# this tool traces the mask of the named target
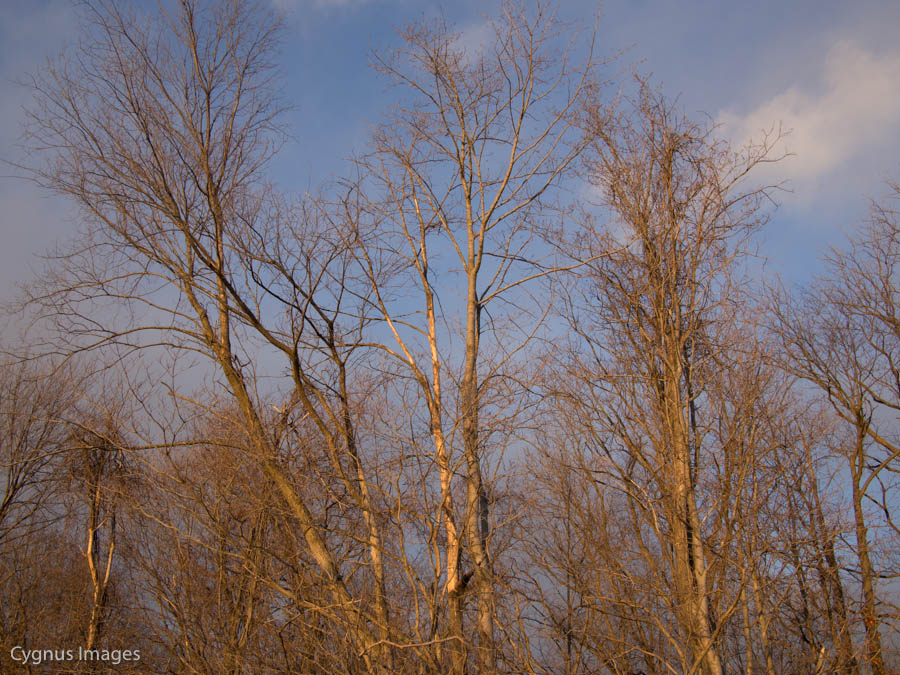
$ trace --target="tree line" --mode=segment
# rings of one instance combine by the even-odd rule
[[[276,70],[282,20],[265,2],[181,0],[151,16],[112,0],[86,2],[82,39],[70,54],[34,76],[26,137],[29,178],[79,205],[82,231],[20,303],[31,325],[27,350],[10,350],[0,369],[3,494],[0,503],[0,634],[7,664],[13,649],[139,650],[140,660],[116,666],[138,672],[467,673],[889,673],[899,667],[897,476],[900,471],[900,322],[895,307],[900,225],[892,198],[876,206],[844,246],[826,254],[821,278],[798,290],[763,277],[754,248],[780,186],[758,183],[758,167],[780,159],[775,129],[742,148],[730,146],[711,122],[692,120],[646,79],[615,77],[591,34],[558,21],[550,3],[503,4],[487,43],[473,50],[443,21],[421,21],[399,31],[399,47],[373,56],[374,68],[395,87],[395,101],[343,175],[298,198],[273,185],[270,161],[285,142],[285,111]]]

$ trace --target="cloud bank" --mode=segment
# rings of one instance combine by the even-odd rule
[[[816,93],[794,85],[771,98],[743,116],[729,110],[719,117],[726,134],[735,141],[742,144],[781,124],[783,130],[789,132],[783,143],[783,149],[795,155],[785,167],[793,179],[802,181],[819,178],[847,163],[886,137],[893,137],[900,126],[900,52],[876,54],[851,41],[836,43],[829,51],[823,63],[821,85]]]

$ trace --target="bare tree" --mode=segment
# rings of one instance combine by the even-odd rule
[[[440,483],[440,514],[444,544],[442,573],[456,673],[464,669],[467,641],[462,616],[470,584],[477,603],[478,664],[485,673],[495,667],[497,599],[491,548],[492,530],[489,443],[495,427],[485,414],[492,409],[490,391],[502,379],[501,372],[533,334],[542,314],[523,285],[559,266],[540,243],[555,190],[584,146],[573,114],[594,84],[596,65],[589,43],[581,54],[574,39],[558,48],[568,35],[545,3],[527,6],[506,2],[483,45],[469,46],[443,22],[413,25],[400,33],[405,45],[376,61],[376,67],[400,86],[408,97],[375,133],[373,151],[360,161],[362,197],[345,200],[349,221],[365,218],[380,235],[362,240],[361,261],[372,285],[372,302],[396,343],[384,348],[412,373],[427,411]],[[462,508],[458,509],[453,486],[457,462],[452,430],[458,430],[465,485]],[[400,291],[391,292],[384,260],[386,252],[402,271]],[[504,317],[524,322],[500,338]],[[450,323],[458,311],[459,333]],[[485,348],[485,336],[497,338]],[[456,390],[447,391],[448,375]],[[463,568],[464,553],[472,569]]]
[[[64,417],[72,402],[72,383],[67,381],[65,370],[58,372],[55,377],[41,371],[37,363],[11,360],[0,365],[0,420],[2,424],[0,439],[0,467],[3,491],[0,501],[0,545],[9,545],[25,524],[29,529],[39,528],[42,521],[52,520],[53,516],[47,509],[50,494],[57,487],[66,434]]]
[[[109,475],[118,472],[121,459],[121,451],[106,439],[91,439],[89,435],[82,434],[78,440],[82,464],[79,468],[85,473],[82,478],[88,502],[87,543],[85,555],[89,568],[92,590],[91,613],[87,628],[85,645],[87,649],[94,649],[108,610],[108,594],[116,541],[116,508],[105,482]]]
[[[830,636],[835,655],[833,662],[828,664],[832,670],[850,673],[860,672],[852,640],[853,621],[846,597],[845,583],[842,578],[837,539],[843,529],[832,513],[827,512],[827,497],[820,486],[822,479],[829,477],[825,461],[828,457],[825,439],[836,431],[833,422],[821,412],[812,416],[804,415],[797,418],[799,441],[796,446],[803,452],[798,453],[800,461],[792,469],[786,465],[784,473],[794,479],[784,482],[791,487],[786,490],[786,501],[789,507],[788,521],[796,530],[788,548],[795,559],[799,557],[795,552],[797,546],[808,548],[809,552],[803,556],[803,563],[794,565],[801,597],[804,583],[802,576],[806,566],[816,569],[819,591],[812,595],[825,605],[816,614],[822,617],[827,628],[823,633]],[[808,625],[806,629],[811,636],[815,629]],[[811,640],[803,638],[801,628],[801,641],[807,644]],[[821,649],[816,660],[822,660]]]
[[[71,384],[62,371],[56,379],[49,374],[54,370],[39,363],[9,359],[0,364],[0,509],[0,591],[4,598],[0,612],[0,641],[6,653],[14,646],[45,635],[48,627],[68,612],[76,615],[81,587],[75,547],[67,545],[63,521],[67,510],[59,504],[65,455],[67,426],[64,421],[72,403]],[[55,585],[61,586],[51,597],[41,597],[40,587]],[[75,621],[74,626],[81,626],[83,622]]]
[[[124,598],[117,595],[121,585],[116,580],[118,529],[123,502],[129,493],[129,469],[137,460],[126,446],[127,428],[134,418],[127,395],[112,382],[117,373],[100,368],[87,368],[82,363],[80,368],[59,369],[54,374],[54,386],[68,390],[71,403],[57,422],[67,430],[57,480],[59,485],[58,500],[72,506],[59,512],[70,531],[84,533],[75,547],[82,554],[89,587],[83,645],[85,649],[92,650],[107,644],[108,626],[119,618],[112,616]],[[78,378],[63,376],[79,371],[83,374]],[[69,619],[77,625],[77,616]]]
[[[900,231],[895,213],[886,205],[874,208],[871,218],[846,252],[833,249],[826,259],[827,275],[810,289],[791,298],[780,293],[773,303],[773,313],[784,350],[784,367],[817,387],[848,430],[833,450],[845,459],[853,505],[855,550],[859,565],[867,658],[875,673],[885,673],[876,579],[889,572],[878,570],[872,556],[871,520],[880,518],[895,535],[900,534],[893,519],[890,494],[894,481],[884,478],[897,471],[900,449],[891,418],[900,407],[900,370],[897,366],[898,339],[896,266],[900,260]]]
[[[404,640],[388,626],[381,539],[363,460],[356,444],[344,366],[358,341],[342,332],[341,254],[345,238],[317,229],[319,222],[287,206],[264,185],[262,170],[278,145],[280,107],[270,80],[279,19],[263,4],[236,2],[200,4],[183,0],[172,15],[136,16],[118,2],[87,3],[87,33],[76,58],[56,64],[34,82],[31,146],[48,159],[32,175],[45,186],[76,199],[89,223],[88,244],[60,260],[57,278],[33,299],[61,329],[57,337],[75,350],[117,345],[123,353],[156,345],[204,356],[216,368],[252,439],[254,459],[285,501],[302,536],[301,540],[332,599],[321,611],[345,630],[366,668],[390,668],[389,646]],[[286,420],[298,410],[313,426],[336,474],[366,522],[368,561],[361,563],[377,592],[373,606],[356,600],[324,526],[324,514],[315,512],[292,470],[279,456],[279,441],[254,382],[252,350],[260,343],[285,362],[288,374],[281,413]],[[129,314],[121,324],[111,312],[98,321],[96,303],[116,299]]]
[[[769,157],[774,137],[737,155],[714,139],[714,130],[686,120],[643,82],[630,110],[612,114],[600,105],[589,110],[586,122],[592,144],[588,166],[590,178],[612,220],[608,232],[584,239],[585,256],[597,259],[586,267],[581,301],[573,293],[570,323],[578,349],[568,368],[574,390],[566,397],[575,403],[586,443],[601,459],[595,469],[626,497],[636,549],[658,592],[669,596],[674,626],[657,617],[656,629],[668,636],[685,672],[723,673],[721,634],[741,601],[732,582],[731,535],[736,524],[733,507],[752,486],[757,458],[752,420],[768,376],[753,367],[752,351],[745,354],[736,347],[753,336],[737,322],[739,295],[736,272],[747,236],[764,220],[760,208],[767,190],[744,188],[749,171]]]

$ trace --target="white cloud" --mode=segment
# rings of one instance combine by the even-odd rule
[[[876,54],[855,43],[844,41],[836,44],[828,51],[816,91],[807,86],[795,85],[777,94],[746,114],[727,111],[718,116],[724,131],[736,143],[743,144],[749,140],[761,138],[763,132],[779,125],[789,133],[783,143],[783,149],[795,155],[784,164],[782,171],[795,182],[821,183],[821,179],[828,173],[845,168],[863,153],[878,146],[883,139],[895,137],[900,126],[900,52]]]

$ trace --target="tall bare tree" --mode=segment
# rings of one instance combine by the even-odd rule
[[[426,407],[440,482],[440,514],[444,543],[443,582],[456,673],[464,669],[467,641],[462,616],[469,586],[477,601],[477,661],[485,673],[495,667],[497,599],[491,549],[492,529],[489,445],[496,429],[486,417],[492,406],[491,387],[509,387],[511,379],[500,385],[502,372],[535,331],[543,312],[527,294],[526,283],[559,267],[541,241],[552,214],[554,192],[585,145],[574,115],[596,83],[597,65],[589,39],[583,46],[570,37],[547,3],[505,3],[482,44],[472,45],[442,22],[413,25],[402,32],[403,46],[377,61],[375,66],[401,87],[406,97],[388,122],[375,131],[374,150],[360,161],[362,197],[346,201],[348,219],[356,222],[364,211],[378,235],[361,248],[362,262],[372,285],[372,301],[395,341],[384,348],[412,373]],[[457,430],[464,473],[463,507],[458,508],[454,493],[457,453],[450,430]],[[386,252],[401,270],[402,292],[390,292],[383,276]],[[461,326],[458,332],[450,323],[457,310]],[[500,333],[504,320],[513,317],[504,336]],[[456,389],[447,391],[448,375]],[[472,568],[464,569],[464,553]]]
[[[675,627],[656,617],[657,629],[668,635],[686,672],[721,673],[724,669],[720,638],[727,621],[740,604],[730,580],[729,542],[735,515],[732,507],[752,485],[755,454],[752,419],[765,378],[736,347],[749,336],[737,321],[739,294],[736,272],[746,237],[764,220],[760,207],[768,191],[745,187],[749,172],[769,157],[774,137],[737,155],[714,139],[714,130],[690,122],[643,82],[632,106],[611,114],[603,105],[590,108],[586,120],[592,143],[587,166],[590,179],[612,220],[607,231],[584,239],[585,256],[596,259],[585,267],[582,301],[573,300],[569,321],[579,346],[568,377],[576,385],[567,398],[576,402],[586,443],[602,458],[600,470],[626,497],[638,553],[660,590],[671,582],[670,601]]]

